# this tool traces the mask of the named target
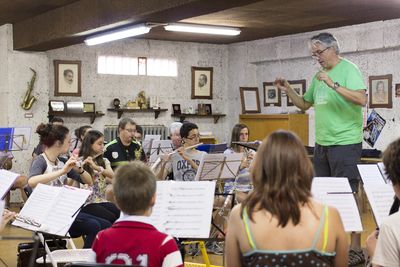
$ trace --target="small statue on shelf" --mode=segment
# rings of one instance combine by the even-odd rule
[[[145,96],[145,92],[144,91],[140,91],[137,97],[136,98],[137,105],[138,105],[140,109],[146,109],[148,108],[147,104],[147,100]]]

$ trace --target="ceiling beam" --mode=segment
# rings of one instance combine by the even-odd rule
[[[14,49],[28,51],[45,51],[80,43],[88,36],[108,30],[123,26],[146,22],[157,22],[162,23],[175,22],[180,20],[215,12],[260,1],[259,0],[157,0],[82,0],[65,6],[58,8],[28,19],[18,22],[13,25]]]

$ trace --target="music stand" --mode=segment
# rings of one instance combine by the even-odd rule
[[[12,128],[8,127],[9,128],[0,128],[0,151],[6,151],[4,152],[13,151],[20,151],[28,149],[31,135],[31,128],[29,127],[16,127]]]
[[[152,163],[156,162],[157,159],[160,154],[167,154],[173,151],[172,143],[171,140],[152,140],[150,147],[150,151],[149,162]]]

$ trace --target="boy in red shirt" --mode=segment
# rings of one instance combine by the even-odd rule
[[[96,239],[93,244],[92,248],[96,255],[96,263],[117,264],[134,265],[154,267],[170,267],[183,266],[181,255],[173,238],[166,234],[159,232],[150,222],[149,217],[155,204],[156,190],[156,179],[154,174],[143,162],[135,161],[135,162],[119,167],[116,172],[113,182],[113,190],[116,203],[122,212],[121,216],[109,229],[99,232]]]

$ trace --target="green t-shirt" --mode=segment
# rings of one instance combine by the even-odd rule
[[[312,82],[304,96],[304,100],[313,104],[315,111],[315,129],[316,143],[323,146],[338,145],[356,144],[362,142],[362,128],[363,122],[362,107],[349,101],[329,87],[322,81],[317,80],[314,75]],[[354,90],[367,89],[360,71],[356,65],[348,60],[341,58],[341,60],[334,68],[327,72],[331,79],[347,89]]]

